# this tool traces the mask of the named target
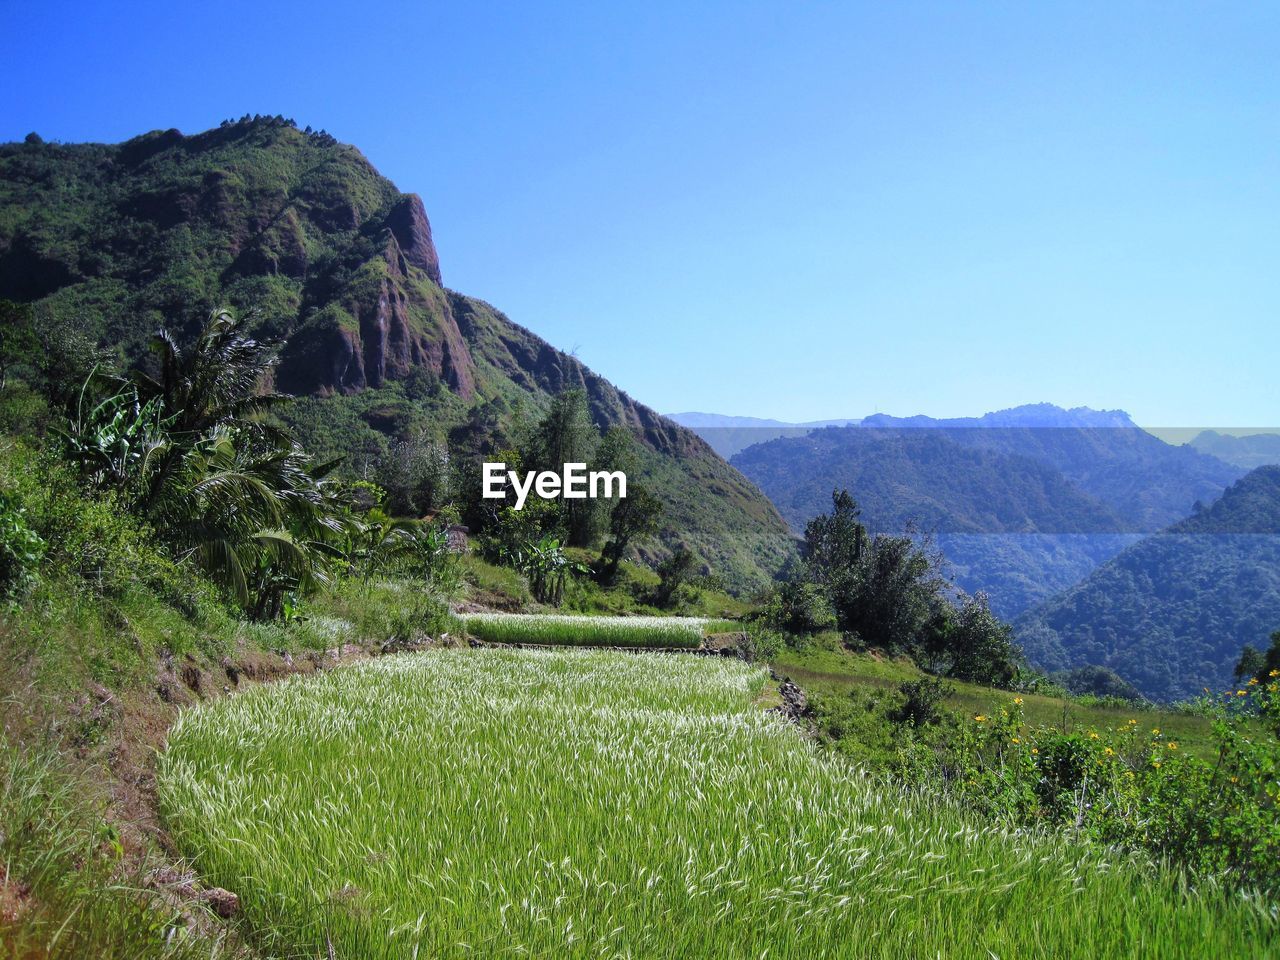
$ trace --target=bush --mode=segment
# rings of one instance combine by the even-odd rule
[[[1253,887],[1273,896],[1280,892],[1280,801],[1280,671],[1203,704],[1212,717],[1218,755],[1212,763],[1184,754],[1177,741],[1133,718],[1113,728],[1066,731],[1053,727],[1026,727],[1019,696],[992,715],[976,715],[964,723],[943,754],[942,770],[920,776],[950,783],[967,805],[1010,823],[1063,826],[1100,843],[1148,851],[1173,860],[1202,875],[1224,877],[1238,887]]]
[[[785,646],[784,638],[780,633],[758,622],[753,622],[746,625],[745,637],[740,646],[744,658],[750,662],[771,662],[781,653]]]
[[[9,496],[0,493],[0,599],[13,600],[20,599],[37,576],[38,567],[44,555],[46,546],[44,539],[30,527],[25,509],[12,501]]]
[[[920,727],[936,724],[941,720],[943,715],[942,704],[954,689],[938,678],[925,678],[917,681],[906,681],[900,684],[899,691],[905,698],[904,702],[891,717],[895,722]]]
[[[835,613],[820,587],[814,583],[795,581],[779,585],[770,595],[760,615],[763,620],[770,628],[795,636],[806,636],[832,629],[836,624]]]

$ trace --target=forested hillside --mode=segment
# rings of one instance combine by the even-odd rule
[[[733,583],[756,584],[781,563],[789,547],[785,526],[767,500],[693,433],[663,418],[482,301],[446,289],[423,202],[383,179],[357,149],[281,118],[246,118],[194,136],[159,130],[118,145],[23,143],[0,147],[0,298],[31,304],[46,344],[70,354],[104,348],[125,364],[150,363],[147,342],[161,325],[191,339],[215,307],[250,313],[255,335],[285,341],[275,388],[305,398],[283,414],[309,450],[345,456],[344,471],[359,476],[389,461],[398,442],[430,440],[456,459],[512,444],[521,428],[539,418],[555,394],[581,387],[598,428],[622,425],[638,439],[639,472],[664,505],[661,543],[683,543]]]
[[[1095,663],[1113,668],[1150,697],[1169,700],[1201,695],[1205,687],[1214,692],[1231,681],[1232,668],[1245,644],[1262,646],[1280,618],[1280,467],[1259,467],[1231,487],[1212,506],[1132,546],[1093,572],[1086,580],[1017,622],[1017,635],[1031,661],[1049,670]]]

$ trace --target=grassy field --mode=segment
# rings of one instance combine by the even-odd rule
[[[257,689],[183,713],[160,763],[160,805],[172,835],[206,880],[240,893],[247,922],[268,949],[345,957],[622,957],[705,958],[1130,956],[1260,957],[1277,948],[1275,921],[1248,902],[1186,887],[1174,876],[1051,839],[1011,835],[964,817],[951,807],[884,788],[752,705],[766,683],[765,671],[736,661],[579,651],[439,650],[391,658]]]
[[[878,655],[853,653],[834,643],[819,642],[804,651],[786,650],[775,660],[776,669],[794,679],[811,696],[841,701],[857,700],[861,706],[873,707],[896,691],[901,682],[927,676],[907,659],[889,659]],[[1028,724],[1055,726],[1067,729],[1119,727],[1137,717],[1145,730],[1149,725],[1160,729],[1189,753],[1206,757],[1216,756],[1208,720],[1202,716],[1150,707],[1134,708],[1091,705],[1049,696],[1022,693],[1023,709]],[[1014,694],[974,684],[948,680],[954,690],[945,703],[962,716],[991,715],[1011,701]]]
[[[622,617],[531,614],[480,613],[459,615],[467,631],[478,639],[498,643],[646,648],[698,648],[706,631],[720,628],[733,629],[733,625],[703,618],[646,616]]]

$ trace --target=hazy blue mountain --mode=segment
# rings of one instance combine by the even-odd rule
[[[1197,501],[1210,502],[1245,471],[1186,446],[1172,446],[1138,428],[1123,411],[1066,410],[1047,404],[1034,404],[970,418],[897,418],[877,413],[856,427],[823,429],[798,437],[777,438],[739,451],[731,461],[766,492],[791,526],[799,531],[809,518],[828,509],[831,489],[846,486],[863,505],[872,528],[889,531],[903,530],[909,520],[934,533],[959,582],[967,591],[986,590],[1000,615],[1012,617],[1064,590],[1140,538],[1189,515]]]
[[[696,412],[684,412],[665,415],[670,419],[696,433],[723,457],[728,458],[751,445],[786,436],[802,436],[812,430],[829,426],[857,425],[858,420],[842,419],[796,423],[777,420]]]
[[[1088,407],[1066,408],[1043,402],[1034,404],[1028,404],[987,413],[979,417],[935,418],[923,415],[900,417],[877,413],[862,420],[863,426],[885,428],[933,428],[942,429],[1011,427],[1034,428],[1137,428],[1128,414],[1120,410],[1094,410]]]
[[[1225,435],[1212,430],[1206,430],[1198,434],[1188,445],[1199,451],[1241,468],[1250,469],[1265,465],[1280,464],[1280,433],[1262,433],[1243,436]]]
[[[1280,466],[1264,466],[1238,481],[1207,509],[1133,545],[1095,570],[1082,582],[1018,620],[1016,633],[1031,661],[1049,670],[1096,664],[1113,668],[1150,698],[1169,700],[1199,695],[1205,687],[1215,692],[1230,683],[1232,669],[1245,643],[1264,646],[1270,633],[1280,627]]]
[[[957,583],[968,592],[987,591],[998,614],[1009,618],[1065,589],[1136,539],[1123,532],[1128,525],[1114,510],[1068,481],[1058,470],[1032,458],[956,444],[947,430],[882,430],[862,428],[826,428],[798,438],[781,438],[753,446],[737,454],[731,461],[770,497],[793,529],[801,531],[810,518],[829,509],[832,489],[849,488],[862,507],[864,520],[873,531],[898,533],[913,527],[931,533],[951,565]]]

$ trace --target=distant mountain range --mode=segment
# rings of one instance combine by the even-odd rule
[[[858,420],[842,419],[793,423],[776,420],[695,412],[667,414],[668,418],[694,431],[726,460],[749,446],[781,437],[802,436],[813,430],[834,426],[850,426],[859,424]]]
[[[1264,647],[1270,633],[1280,627],[1280,466],[1263,466],[1236,482],[1211,506],[1135,544],[1100,566],[1078,585],[1021,618],[1016,625],[1017,636],[1031,660],[1050,670],[1096,663],[1113,668],[1151,698],[1170,700],[1199,695],[1206,688],[1215,692],[1230,684],[1232,667],[1245,643]]]
[[[1280,433],[1263,433],[1240,436],[1226,435],[1210,430],[1201,432],[1189,442],[1191,447],[1234,465],[1248,469],[1266,465],[1280,464]]]
[[[767,494],[794,530],[829,508],[832,489],[849,488],[862,508],[864,521],[875,531],[900,532],[916,527],[933,535],[960,587],[988,592],[997,613],[1016,619],[1017,636],[1035,665],[1054,671],[1093,663],[1113,668],[1152,699],[1180,699],[1229,683],[1231,669],[1244,643],[1262,644],[1280,624],[1280,466],[1247,467],[1280,451],[1280,436],[1232,437],[1206,431],[1189,444],[1171,445],[1137,427],[1126,413],[1037,404],[969,418],[869,416],[849,427],[813,429],[742,448],[730,461]]]

